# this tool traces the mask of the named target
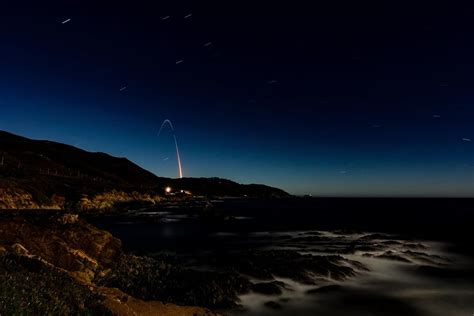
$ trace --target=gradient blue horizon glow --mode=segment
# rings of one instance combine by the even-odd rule
[[[313,126],[288,129],[267,126],[260,128],[266,122],[250,119],[254,123],[241,126],[229,126],[222,120],[218,120],[211,131],[207,123],[187,117],[174,123],[180,128],[181,148],[187,158],[187,177],[222,177],[244,183],[262,183],[282,188],[293,194],[311,194],[315,196],[473,196],[474,171],[472,143],[462,142],[461,136],[466,134],[469,127],[459,126],[458,130],[441,131],[436,134],[438,124],[447,124],[460,118],[454,116],[444,115],[442,122],[437,121],[433,127],[433,119],[426,113],[425,130],[420,130],[407,120],[384,122],[384,136],[362,123],[343,117],[327,126],[323,120]],[[126,157],[146,169],[160,176],[176,177],[176,165],[174,159],[162,159],[174,155],[174,145],[171,138],[166,137],[156,138],[156,121],[149,118],[156,117],[160,109],[153,113],[131,113],[124,116],[110,112],[111,104],[102,106],[80,106],[94,100],[77,100],[57,99],[53,105],[42,91],[30,93],[27,99],[12,91],[2,90],[0,100],[2,115],[0,119],[1,129],[35,139],[45,139],[62,142],[90,151],[100,151],[121,157]],[[163,117],[180,116],[170,110],[177,107],[163,104]],[[352,126],[352,133],[342,134],[337,132],[338,128]],[[68,111],[61,111],[61,104],[70,104]],[[401,133],[398,125],[404,126]],[[273,136],[266,135],[271,130]]]
[[[472,34],[472,16],[463,11],[450,12],[443,8],[412,5],[410,10],[381,3],[376,15],[359,3],[346,12],[337,6],[315,11],[298,6],[272,6],[271,10],[260,4],[240,4],[228,12],[227,4],[206,5],[200,2],[185,8],[177,3],[153,2],[151,12],[166,12],[180,17],[193,11],[193,19],[159,20],[140,7],[139,14],[130,14],[128,7],[111,7],[98,3],[91,7],[81,2],[74,8],[68,3],[65,10],[42,3],[10,12],[6,4],[0,20],[0,68],[0,129],[35,139],[46,139],[70,144],[89,151],[99,151],[126,158],[160,176],[176,177],[175,146],[172,137],[156,137],[157,123],[167,118],[173,122],[185,164],[185,175],[191,177],[221,177],[244,183],[261,183],[281,188],[293,194],[311,194],[315,196],[457,196],[474,197],[474,141],[474,96],[472,92],[474,67],[474,45],[468,40]]]

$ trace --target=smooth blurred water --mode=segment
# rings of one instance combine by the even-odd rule
[[[234,200],[214,203],[215,208],[227,216],[227,220],[203,219],[197,215],[195,210],[161,207],[151,210],[145,210],[127,215],[92,219],[97,224],[108,230],[121,239],[126,250],[140,254],[152,255],[165,252],[187,257],[210,256],[222,250],[271,249],[292,249],[302,253],[320,254],[346,247],[352,242],[371,232],[388,233],[394,234],[391,240],[400,244],[388,246],[388,250],[403,255],[412,248],[403,248],[408,244],[422,244],[424,248],[417,251],[426,255],[427,260],[423,257],[410,257],[409,263],[380,258],[368,257],[367,253],[375,256],[381,254],[376,251],[341,254],[345,258],[365,263],[370,270],[343,282],[337,282],[329,278],[320,284],[309,286],[287,279],[280,279],[290,287],[277,297],[251,293],[240,296],[243,310],[225,312],[244,315],[426,315],[434,316],[449,315],[472,315],[474,311],[474,268],[469,249],[465,247],[468,242],[462,239],[467,220],[472,219],[471,207],[472,201],[440,200],[347,199],[337,200],[288,199],[271,201],[256,201]],[[330,238],[329,242],[294,242],[298,236],[302,236],[310,230],[319,232]],[[323,294],[307,294],[309,290],[326,284],[339,284],[342,288]],[[268,300],[281,304],[281,310],[274,310],[264,305]],[[375,244],[381,240],[370,240]]]

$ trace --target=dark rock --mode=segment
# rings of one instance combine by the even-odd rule
[[[346,260],[340,256],[332,255],[328,256],[322,255],[301,254],[295,251],[289,250],[250,250],[232,254],[217,259],[216,264],[225,267],[229,267],[245,275],[265,280],[272,280],[274,275],[288,278],[306,284],[314,284],[314,280],[312,276],[319,277],[329,277],[337,280],[341,280],[356,274],[355,270],[347,264]]]
[[[402,245],[404,246],[404,247],[409,249],[416,250],[422,250],[427,248],[427,247],[420,243],[406,243]]]
[[[272,281],[274,282],[266,282],[262,283],[252,284],[251,288],[254,292],[262,294],[271,295],[278,295],[282,294],[282,288],[285,288],[285,283],[277,281]]]
[[[403,254],[408,256],[412,259],[424,262],[424,263],[434,265],[440,265],[446,262],[449,262],[450,260],[441,256],[432,254],[430,254],[408,250],[403,252]]]
[[[383,254],[376,256],[378,258],[387,259],[402,262],[409,263],[413,262],[412,261],[402,256],[391,251],[388,251]]]
[[[282,305],[280,303],[273,301],[269,301],[264,304],[264,305],[269,308],[277,310],[281,310],[282,309]]]
[[[10,218],[0,218],[0,240],[8,241],[13,244],[18,244],[11,250],[37,256],[57,267],[65,270],[85,282],[90,282],[96,272],[110,268],[122,254],[121,241],[114,237],[108,232],[99,229],[75,217],[53,216],[44,215],[35,217],[23,217],[17,216]]]
[[[322,234],[321,232],[317,231],[308,231],[310,232],[305,232],[298,234],[301,235],[308,235],[317,236],[321,236]]]
[[[365,271],[369,271],[369,268],[364,264],[358,261],[352,260],[347,259],[348,263],[354,267],[355,269]]]
[[[305,293],[310,294],[323,294],[330,293],[336,291],[340,291],[338,290],[342,289],[342,286],[335,284],[330,284],[332,285],[328,285],[324,286],[309,290]]]
[[[402,245],[402,242],[397,241],[393,240],[388,240],[380,242],[385,245]]]
[[[226,308],[235,306],[238,294],[247,293],[250,289],[250,282],[234,272],[222,272],[200,271],[178,267],[163,261],[159,261],[146,257],[123,256],[109,274],[96,278],[97,284],[109,287],[115,287],[133,296],[143,300],[157,300],[169,302],[181,305],[192,305],[208,307]]]
[[[363,236],[358,239],[362,240],[390,240],[394,239],[394,236],[392,235],[376,233],[371,233],[373,234],[368,234]]]
[[[346,235],[361,234],[362,232],[358,230],[352,229],[341,229],[333,231],[333,233],[341,235]]]
[[[357,245],[355,246],[355,250],[360,251],[369,252],[380,251],[385,249],[387,248],[378,244],[360,244],[362,245]]]
[[[0,315],[112,315],[102,304],[102,298],[98,295],[93,293],[86,287],[78,283],[66,273],[39,260],[11,253],[5,252],[0,254]]]
[[[292,239],[292,242],[321,242],[334,241],[334,238],[333,238],[322,236],[316,235],[318,236],[309,236],[297,237]]]

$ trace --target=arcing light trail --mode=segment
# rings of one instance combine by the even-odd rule
[[[165,119],[162,124],[158,132],[157,136],[160,136],[162,130],[167,123],[173,134],[174,143],[175,143],[176,152],[177,160],[178,164],[179,178],[183,178],[182,168],[180,155],[178,146],[177,139],[175,135],[174,128],[170,120],[169,119]]]

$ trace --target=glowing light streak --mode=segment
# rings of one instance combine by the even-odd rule
[[[157,136],[160,136],[161,133],[166,124],[167,125],[170,127],[170,128],[173,134],[173,138],[175,145],[177,161],[178,164],[179,178],[183,178],[182,166],[180,154],[177,139],[175,133],[175,131],[172,123],[169,119],[165,119],[159,129]]]

